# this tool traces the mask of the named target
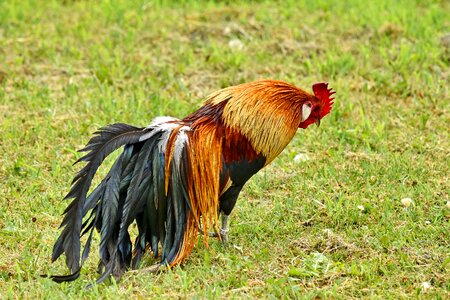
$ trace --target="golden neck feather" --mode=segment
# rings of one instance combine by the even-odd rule
[[[255,150],[266,157],[266,165],[279,155],[295,135],[301,120],[301,106],[303,102],[312,96],[305,92],[287,83],[281,81],[263,80],[226,88],[210,95],[207,99],[206,104],[216,105],[223,101],[228,101],[224,107],[222,118],[225,126],[229,127],[232,131],[236,130],[245,136],[250,142]]]

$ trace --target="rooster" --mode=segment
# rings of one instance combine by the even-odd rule
[[[169,117],[156,117],[149,126],[143,128],[117,123],[99,129],[81,152],[87,152],[77,162],[87,162],[73,180],[71,190],[64,199],[73,199],[64,212],[62,224],[63,229],[53,248],[52,263],[64,253],[71,275],[51,276],[55,282],[70,281],[79,277],[81,267],[89,255],[94,228],[100,232],[99,261],[100,282],[112,275],[117,279],[129,268],[137,268],[146,250],[150,250],[159,262],[150,268],[155,271],[174,266],[183,262],[192,251],[200,234],[204,236],[203,242],[207,246],[209,232],[224,242],[228,241],[228,218],[245,183],[256,173],[275,159],[293,138],[298,128],[306,128],[313,123],[320,124],[320,120],[331,111],[334,92],[324,82],[312,85],[314,96],[286,82],[274,80],[261,80],[222,89],[209,95],[201,108],[181,120]],[[115,161],[105,178],[89,193],[93,177],[107,155],[123,146],[123,151]],[[137,236],[132,244],[129,228],[134,221],[137,225]],[[82,253],[80,238],[86,234],[87,238]]]

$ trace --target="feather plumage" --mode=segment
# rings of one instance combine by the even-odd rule
[[[73,280],[79,276],[81,266],[88,257],[94,228],[100,232],[100,270],[102,274],[97,283],[113,275],[119,279],[126,269],[138,267],[143,255],[148,247],[160,261],[154,269],[173,266],[184,261],[191,252],[197,240],[199,232],[203,231],[205,246],[208,242],[208,231],[219,232],[218,212],[229,215],[243,186],[252,176],[276,157],[290,141],[299,127],[304,128],[331,111],[331,91],[323,84],[313,86],[316,97],[286,82],[270,80],[261,80],[224,89],[211,94],[200,109],[181,120],[168,117],[157,117],[148,127],[140,128],[124,124],[114,124],[101,128],[81,151],[88,152],[76,162],[87,162],[74,179],[72,187],[65,199],[74,199],[67,208],[61,226],[63,230],[54,247],[52,258],[53,262],[64,252],[67,265],[73,274],[65,276],[52,276],[56,282]],[[124,149],[100,184],[87,196],[92,180],[99,166],[108,155],[124,145]],[[128,228],[134,221],[137,225],[138,233],[133,246]],[[82,255],[80,237],[89,233]],[[305,102],[309,109],[301,109]],[[322,106],[327,112],[319,112]],[[304,111],[309,113],[302,118]]]

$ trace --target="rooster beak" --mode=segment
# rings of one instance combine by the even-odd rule
[[[315,124],[317,125],[318,128],[320,125],[320,118],[318,118],[315,120]]]

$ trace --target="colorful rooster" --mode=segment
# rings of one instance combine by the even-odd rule
[[[304,129],[313,123],[319,124],[321,119],[331,111],[333,92],[323,83],[313,84],[314,96],[286,82],[273,80],[260,80],[223,89],[211,94],[201,108],[181,120],[169,117],[158,117],[147,127],[141,128],[119,123],[102,127],[81,151],[87,153],[76,162],[83,161],[87,163],[74,178],[72,187],[65,199],[74,199],[66,209],[61,226],[63,230],[54,246],[52,262],[64,253],[71,275],[51,277],[57,282],[74,280],[78,277],[82,265],[89,255],[92,235],[95,228],[101,233],[99,270],[102,274],[97,283],[112,275],[119,279],[126,269],[138,267],[145,250],[150,249],[155,257],[160,257],[159,263],[151,269],[156,270],[176,265],[184,261],[196,244],[199,234],[204,235],[204,244],[208,242],[208,232],[214,232],[223,242],[228,240],[228,218],[245,183],[257,172],[277,157],[292,139],[299,127]],[[106,157],[121,146],[125,147],[106,176],[96,188],[87,196],[92,180],[99,166]],[[128,227],[134,222],[138,225],[138,233],[133,247]],[[80,239],[85,233],[88,237],[82,253]],[[221,225],[219,229],[218,215],[221,214]]]

